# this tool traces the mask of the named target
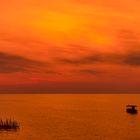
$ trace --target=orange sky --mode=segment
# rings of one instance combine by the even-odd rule
[[[4,1],[0,1],[0,24],[0,92],[47,92],[85,92],[83,93],[90,92],[140,92],[140,26],[140,21],[139,17],[140,13],[140,1],[136,0],[93,0],[51,0],[53,1],[45,0],[6,0]]]

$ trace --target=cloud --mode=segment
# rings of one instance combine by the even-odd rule
[[[85,74],[89,74],[93,75],[100,74],[102,72],[98,70],[88,69],[82,69],[78,71],[78,73]]]
[[[129,52],[125,54],[110,53],[106,53],[90,54],[88,56],[84,56],[79,58],[66,58],[60,59],[58,60],[61,64],[62,63],[73,65],[84,65],[88,64],[93,65],[94,63],[94,65],[98,63],[101,64],[108,64],[127,65],[136,66],[140,66],[140,51],[136,52]]]
[[[140,52],[136,52],[128,54],[125,58],[124,63],[132,66],[140,66]]]
[[[79,65],[90,64],[105,63],[113,63],[115,61],[116,63],[118,56],[117,54],[109,54],[103,53],[105,54],[101,53],[91,53],[93,54],[88,54],[88,55],[77,58],[62,58],[57,60],[61,63],[76,65],[78,64]]]
[[[121,62],[127,65],[136,66],[140,66],[140,46],[139,35],[130,30],[124,29],[122,30],[121,30],[119,34],[120,34],[119,37],[120,46],[122,46],[125,52],[124,56],[122,56],[123,58],[123,62]]]
[[[87,64],[93,63],[102,62],[103,59],[102,58],[99,54],[93,54],[91,55],[90,55],[78,58],[61,58],[57,60],[61,63],[68,64],[76,65]]]
[[[132,31],[128,29],[121,29],[118,33],[118,43],[116,47],[115,49],[114,47],[114,52],[99,52],[92,50],[82,50],[88,54],[81,53],[81,54],[85,54],[81,56],[79,52],[79,55],[74,55],[77,57],[71,58],[66,56],[62,58],[58,58],[58,62],[63,64],[72,65],[88,65],[105,64],[122,65],[126,66],[128,65],[133,67],[140,66],[140,43],[138,34],[137,34]],[[81,51],[81,47],[82,49],[84,48],[80,46],[80,47],[73,44],[70,44],[70,45],[75,47],[75,50]],[[113,50],[111,47],[110,50]],[[115,50],[119,50],[118,52]]]
[[[0,52],[0,73],[7,73],[22,72],[37,71],[37,67],[41,66],[42,64],[43,66],[43,63],[38,61],[29,59],[21,56],[9,54],[8,53]]]

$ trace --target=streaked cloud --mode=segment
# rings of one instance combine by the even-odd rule
[[[131,53],[126,56],[124,62],[126,64],[133,66],[140,66],[140,52],[134,52],[136,53]]]
[[[87,65],[85,64],[96,65],[97,63],[104,64],[111,64],[124,65],[139,66],[140,66],[140,52],[136,52],[138,53],[131,53],[125,54],[123,55],[114,53],[110,54],[92,54],[94,55],[90,54],[91,55],[87,56],[80,58],[63,58],[58,60],[60,63],[74,65]]]
[[[37,72],[37,70],[40,66],[44,65],[43,63],[38,61],[29,59],[21,56],[10,54],[2,52],[0,52],[0,73],[7,73],[22,72],[27,72],[32,71]]]
[[[96,75],[102,73],[102,71],[101,70],[89,69],[79,69],[81,70],[77,71],[77,73],[82,74],[87,74]],[[104,73],[104,72],[103,71],[103,73]]]

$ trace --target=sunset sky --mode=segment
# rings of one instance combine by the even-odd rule
[[[0,1],[0,76],[0,93],[57,93],[114,93],[136,93],[140,92],[140,0],[59,0],[6,0],[4,1]]]

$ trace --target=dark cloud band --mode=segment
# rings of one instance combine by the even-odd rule
[[[18,72],[22,72],[31,71],[32,69],[36,69],[35,68],[40,66],[41,64],[42,66],[42,63],[38,61],[32,60],[21,56],[9,54],[7,53],[0,52],[0,73],[9,73]]]

